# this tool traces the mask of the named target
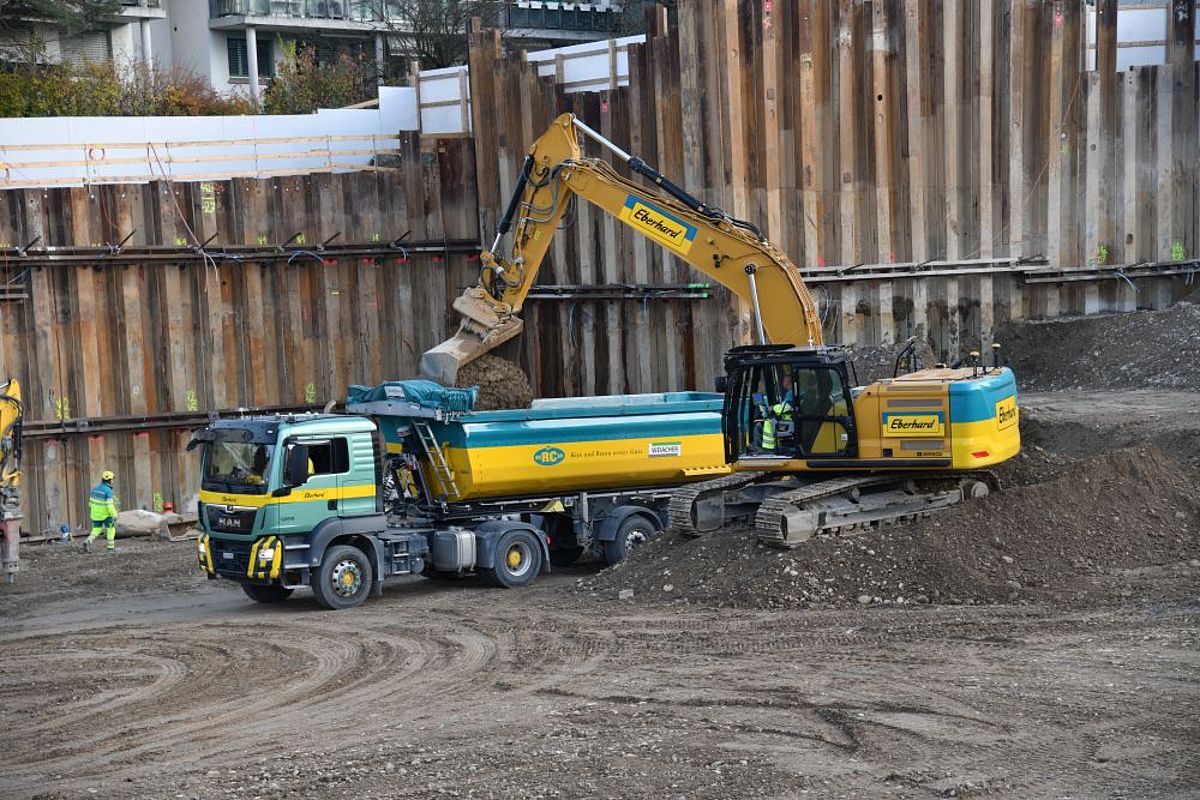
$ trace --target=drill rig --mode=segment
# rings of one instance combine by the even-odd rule
[[[21,431],[23,411],[20,385],[14,378],[0,384],[0,570],[9,584],[14,581],[19,559],[19,542],[21,513],[19,487],[21,477],[20,466],[22,450]]]
[[[822,532],[850,531],[920,515],[999,488],[985,468],[1009,459],[1019,451],[1015,379],[996,354],[991,366],[980,365],[977,353],[970,367],[915,370],[889,379],[857,387],[847,351],[824,343],[819,309],[795,265],[753,223],[735,218],[697,198],[569,114],[564,114],[530,147],[490,251],[482,252],[480,282],[457,298],[453,307],[463,316],[457,334],[422,356],[421,373],[450,386],[460,366],[521,332],[519,312],[570,203],[582,199],[614,217],[738,295],[753,311],[757,344],[734,348],[725,357],[723,424],[726,458],[734,474],[677,489],[669,508],[673,527],[697,535],[752,517],[761,541],[789,547]],[[632,172],[653,184],[653,189],[620,176],[607,161],[581,156],[581,134],[607,148]],[[500,254],[501,242],[511,232],[511,251]]]

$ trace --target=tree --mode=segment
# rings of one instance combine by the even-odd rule
[[[348,106],[377,96],[376,74],[374,66],[361,54],[339,53],[333,63],[319,64],[315,47],[297,47],[294,42],[285,47],[285,59],[263,95],[263,110],[269,114],[301,114],[313,112],[320,108],[336,108]]]
[[[423,70],[466,64],[468,47],[467,34],[472,17],[481,17],[484,27],[493,27],[497,25],[503,3],[499,0],[370,0],[375,16],[388,26],[388,38],[404,60],[418,60]]]
[[[10,31],[14,29],[27,27],[30,22],[40,22],[52,25],[70,34],[87,29],[103,18],[119,15],[121,8],[120,0],[0,0],[0,31]]]

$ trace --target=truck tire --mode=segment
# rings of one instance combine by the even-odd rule
[[[277,585],[267,585],[243,583],[241,587],[244,593],[251,599],[259,603],[270,604],[284,602],[291,596],[294,590]]]
[[[481,570],[485,577],[495,585],[505,588],[517,588],[530,584],[542,570],[542,544],[537,539],[535,535],[527,530],[512,530],[500,537],[494,552],[492,569]]]
[[[369,557],[358,548],[346,545],[337,545],[327,550],[311,586],[316,602],[325,609],[338,610],[354,607],[364,602],[372,589],[373,573]]]
[[[610,566],[625,560],[630,552],[656,536],[658,532],[657,527],[641,514],[632,514],[622,522],[613,540],[603,542],[603,550],[606,562]]]

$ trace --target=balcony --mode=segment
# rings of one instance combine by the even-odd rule
[[[166,11],[162,7],[161,0],[120,0],[121,10],[119,16],[124,19],[161,19],[166,17]]]
[[[210,20],[216,20],[233,17],[238,18],[269,18],[280,24],[289,21],[325,21],[373,24],[373,27],[385,27],[386,3],[379,0],[210,0]]]

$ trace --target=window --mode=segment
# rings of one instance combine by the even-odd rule
[[[322,442],[311,442],[307,444],[307,452],[310,465],[310,476],[332,474],[341,474],[349,471],[348,445],[346,438],[337,438]]]
[[[232,34],[227,39],[227,47],[229,78],[234,79],[249,79],[248,52],[244,35]],[[258,76],[262,78],[270,78],[274,73],[274,66],[272,42],[270,38],[261,38],[257,40]]]
[[[261,494],[266,491],[267,471],[274,449],[274,445],[239,441],[214,441],[205,445],[202,488],[232,492]]]

